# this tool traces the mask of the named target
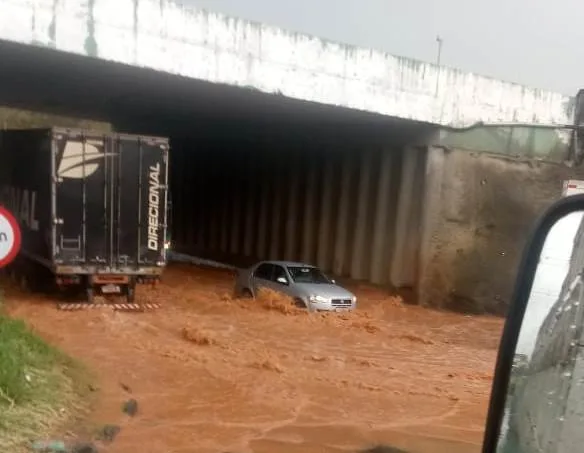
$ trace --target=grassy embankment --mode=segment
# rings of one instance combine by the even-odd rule
[[[15,452],[26,451],[31,441],[48,439],[70,427],[76,418],[81,415],[88,406],[87,393],[89,375],[82,366],[55,348],[49,345],[28,328],[23,321],[10,318],[2,308],[2,296],[0,288],[0,452]]]

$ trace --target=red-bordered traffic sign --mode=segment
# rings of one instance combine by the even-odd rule
[[[21,243],[21,232],[18,223],[12,213],[2,206],[0,206],[0,268],[4,267],[11,263],[14,260],[20,249]]]

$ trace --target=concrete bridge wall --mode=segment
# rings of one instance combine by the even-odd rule
[[[167,0],[3,0],[0,12],[0,39],[25,44],[44,47],[211,82],[241,87],[334,106],[339,106],[407,119],[451,126],[467,126],[478,121],[497,122],[572,123],[575,102],[572,97],[540,89],[536,89],[372,50],[327,41],[311,36],[286,31],[275,27],[184,7]]]
[[[531,158],[509,156],[451,148],[432,147],[429,156],[426,184],[427,195],[425,203],[426,215],[423,228],[425,233],[422,246],[423,254],[419,285],[421,302],[433,306],[478,313],[487,312],[504,314],[509,304],[519,262],[529,232],[538,217],[548,206],[561,197],[563,179],[584,178],[584,169],[580,167],[573,168],[560,162],[535,160]]]

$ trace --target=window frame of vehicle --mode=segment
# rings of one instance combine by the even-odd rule
[[[273,279],[272,281],[277,284],[282,285],[289,286],[291,283],[291,277],[288,272],[285,266],[283,266],[279,264],[273,264],[273,273],[272,275]],[[276,280],[280,277],[284,277],[286,279],[286,283],[283,283]],[[277,272],[276,272],[278,268],[281,269],[281,275],[277,276]]]
[[[254,270],[253,275],[254,279],[256,279],[268,281],[272,281],[274,274],[275,265],[272,263],[267,262],[263,262],[259,264],[258,264],[256,268]],[[260,270],[264,266],[269,268],[270,269],[268,277],[260,276],[258,274]]]
[[[287,266],[287,272],[289,275],[289,281],[296,283],[306,283],[304,282],[298,282],[295,277],[294,279],[294,274],[291,269],[311,269],[316,271],[323,277],[325,281],[321,283],[323,283],[334,284],[332,279],[322,271],[323,270],[316,266]]]

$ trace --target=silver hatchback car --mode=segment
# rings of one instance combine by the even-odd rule
[[[357,300],[355,295],[335,283],[335,281],[330,279],[317,267],[302,263],[282,261],[262,261],[245,270],[240,270],[237,276],[235,286],[235,296],[255,297],[260,287],[265,287],[290,296],[299,305],[305,307],[310,311],[342,311],[355,309]]]

